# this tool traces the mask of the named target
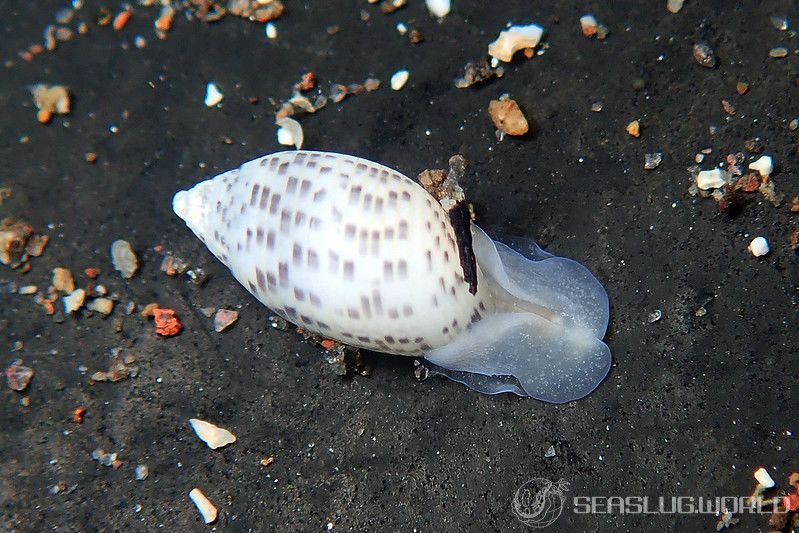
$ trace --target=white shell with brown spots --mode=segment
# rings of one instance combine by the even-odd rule
[[[453,230],[443,209],[426,191],[409,178],[385,166],[353,156],[311,151],[271,153],[176,194],[173,204],[177,214],[258,300],[291,322],[347,344],[387,353],[415,355],[446,345],[469,324],[478,321],[492,304],[478,276],[478,294],[472,295],[464,281]]]

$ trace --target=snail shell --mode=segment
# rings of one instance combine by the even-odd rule
[[[325,152],[295,151],[266,155],[174,195],[173,210],[258,300],[284,318],[307,329],[354,346],[387,353],[425,357],[450,377],[485,393],[513,392],[559,403],[585,396],[603,380],[610,366],[610,350],[600,341],[608,325],[608,301],[604,289],[585,267],[573,261],[549,255],[533,244],[527,258],[492,240],[477,226],[472,226],[478,281],[476,294],[471,294],[461,269],[455,235],[445,211],[426,191],[407,177],[387,167],[356,157]]]

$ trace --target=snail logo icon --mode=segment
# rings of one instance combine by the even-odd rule
[[[522,485],[515,493],[512,504],[514,513],[521,522],[530,527],[540,529],[551,525],[558,519],[563,510],[565,502],[565,493],[569,488],[569,483],[563,479],[553,482],[545,478],[533,478]]]

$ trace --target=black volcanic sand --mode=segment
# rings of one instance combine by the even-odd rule
[[[220,509],[218,528],[233,531],[319,531],[332,521],[335,531],[441,531],[524,530],[510,503],[525,481],[539,477],[570,482],[566,509],[551,531],[714,531],[715,515],[575,514],[570,496],[712,496],[750,494],[755,467],[767,465],[780,486],[797,465],[797,258],[787,244],[797,219],[787,206],[798,193],[795,133],[787,125],[797,114],[797,55],[771,60],[767,52],[775,46],[797,47],[797,37],[772,27],[770,14],[799,15],[791,2],[688,1],[680,14],[669,14],[664,1],[600,3],[453,0],[455,10],[439,24],[418,0],[390,16],[366,2],[288,1],[276,41],[266,40],[262,26],[232,16],[212,25],[179,17],[165,41],[151,31],[158,10],[139,8],[122,32],[97,27],[29,63],[18,58],[67,1],[5,2],[0,57],[16,60],[0,74],[0,184],[14,189],[1,214],[22,217],[52,239],[27,275],[0,264],[0,279],[47,288],[53,267],[68,267],[85,287],[84,267],[99,266],[99,280],[121,300],[112,316],[48,317],[29,295],[1,294],[2,369],[19,357],[37,372],[25,394],[0,387],[0,519],[4,531],[209,531],[186,495],[199,486]],[[386,164],[412,177],[425,168],[445,168],[450,155],[462,152],[472,163],[464,183],[481,225],[493,235],[528,235],[553,253],[581,260],[605,283],[613,315],[606,340],[615,358],[608,380],[583,401],[557,406],[510,395],[484,396],[439,376],[417,381],[412,358],[366,354],[373,375],[337,376],[319,346],[268,324],[269,312],[244,290],[171,211],[172,193],[252,158],[278,150],[270,98],[283,101],[305,71],[312,71],[323,87],[379,77],[384,86],[302,118],[307,148],[350,153]],[[735,216],[720,213],[714,200],[689,197],[690,167],[700,149],[713,148],[702,168],[711,168],[758,136],[776,162],[775,182],[788,201],[777,209],[754,192]],[[507,21],[542,24],[547,31],[545,54],[528,61],[519,55],[501,80],[463,91],[453,85],[467,61],[480,58]],[[498,142],[486,111],[489,101],[507,92],[518,101],[536,127],[533,135]],[[40,82],[66,84],[74,94],[72,114],[40,126],[27,86]],[[123,312],[126,301],[174,308],[186,327],[177,338],[156,337],[152,322]],[[206,270],[210,279],[203,288],[160,272],[159,244]],[[107,369],[115,346],[136,357],[140,375],[118,383],[88,384],[91,372]],[[195,416],[232,429],[239,441],[214,452],[197,439],[186,422]],[[136,277],[124,281],[111,267],[108,246],[120,237],[133,243],[142,264]],[[237,308],[242,316],[231,330],[219,335],[199,309],[207,306]],[[582,37],[577,20],[589,8],[611,31],[605,42]],[[692,44],[704,38],[719,55],[716,69],[703,68],[692,58]],[[213,79],[226,94],[220,109],[203,105],[205,83]],[[754,235],[768,236],[773,251],[759,260],[745,249]],[[115,470],[91,459],[95,448],[118,453],[123,466]],[[414,46],[394,28],[400,20],[424,33],[425,42]],[[387,88],[390,75],[401,68],[411,70],[410,82],[399,93]],[[766,528],[766,516],[743,515],[739,530]],[[643,171],[644,153],[663,152],[663,162],[655,171]],[[634,139],[624,129],[633,118],[642,121],[642,136]],[[136,464],[149,465],[149,479],[133,480]],[[77,406],[88,409],[82,426],[70,421]],[[727,116],[720,99],[730,100],[738,114]],[[737,81],[751,83],[747,95],[736,94]],[[144,50],[131,45],[139,33],[148,39]],[[662,320],[648,324],[648,315],[659,308]],[[93,166],[83,159],[91,150],[100,157]],[[113,318],[121,318],[125,330],[115,334]],[[258,463],[266,455],[276,460],[266,469]],[[86,20],[100,4],[87,2]],[[50,494],[59,481],[67,491]]]

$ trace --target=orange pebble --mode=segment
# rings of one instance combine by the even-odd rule
[[[153,310],[156,329],[156,333],[162,336],[170,337],[178,334],[182,328],[182,324],[177,317],[174,310],[157,308]]]
[[[307,72],[302,76],[301,81],[296,85],[297,89],[301,91],[306,91],[314,88],[315,82],[315,78],[313,72]]]
[[[788,511],[793,512],[799,510],[799,494],[791,494],[783,497],[783,504]]]
[[[82,424],[86,412],[86,408],[84,407],[78,407],[74,409],[73,414],[73,422],[77,423],[78,424]]]
[[[84,272],[87,277],[91,279],[95,279],[99,276],[100,272],[99,268],[93,267],[89,267],[85,269],[84,268]]]
[[[45,124],[49,122],[51,120],[52,116],[52,112],[48,110],[42,109],[37,112],[37,119],[40,123]]]
[[[113,21],[112,25],[114,29],[118,31],[124,28],[124,27],[129,21],[132,15],[132,11],[126,10],[117,14]]]
[[[169,31],[172,25],[174,17],[174,13],[170,10],[162,10],[162,14],[156,19],[154,25],[157,32],[165,33]]]
[[[325,339],[320,342],[320,345],[326,350],[331,350],[335,345],[335,341],[329,339]]]

